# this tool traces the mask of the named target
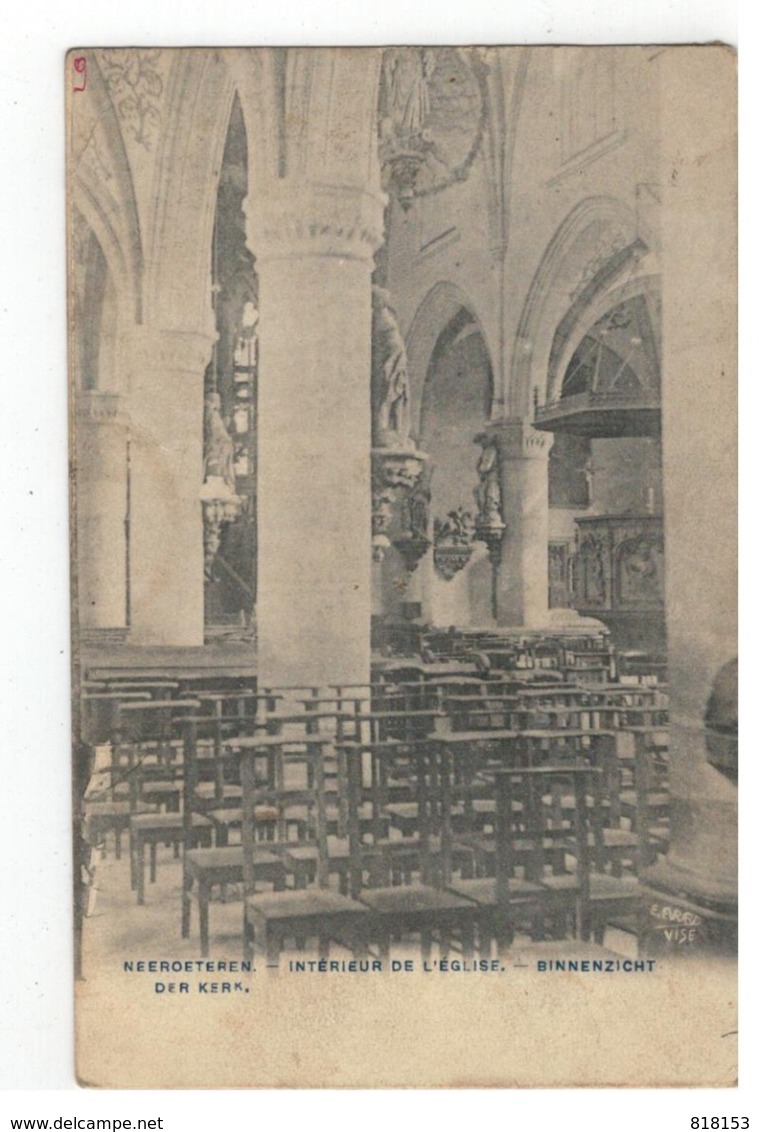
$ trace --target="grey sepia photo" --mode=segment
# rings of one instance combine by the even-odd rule
[[[115,1087],[733,1085],[736,1076],[737,774],[736,442],[734,56],[721,47],[80,48],[66,56],[71,441],[74,827],[78,1074],[82,1083]],[[686,1051],[671,1030],[671,1002],[694,1039]]]

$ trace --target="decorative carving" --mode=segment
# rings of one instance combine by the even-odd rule
[[[116,203],[116,198],[108,183],[114,180],[114,174],[102,152],[98,130],[94,129],[90,135],[85,146],[80,155],[79,162],[79,167],[88,170],[94,182],[107,191],[110,199]]]
[[[632,235],[619,230],[607,229],[599,237],[590,255],[586,261],[576,285],[570,294],[570,299],[573,303],[582,293],[587,285],[591,282],[606,263],[630,244]]]
[[[405,345],[389,293],[380,287],[372,286],[372,369],[373,437],[375,445],[390,448],[403,448],[414,447],[409,436],[410,421],[409,414],[409,391],[407,357]]]
[[[445,519],[436,519],[434,527],[435,532],[434,543],[434,564],[437,571],[445,580],[450,580],[467,565],[472,555],[475,536],[475,522],[471,513],[460,507],[449,512]]]
[[[475,491],[475,496],[478,507],[477,524],[485,526],[502,519],[501,508],[501,495],[497,449],[494,443],[490,443],[483,446],[477,469],[479,477],[479,483]]]
[[[427,456],[414,450],[403,451],[381,448],[372,448],[372,533],[373,557],[380,562],[391,544],[389,533],[391,529],[395,504],[402,495],[409,492],[417,484]]]
[[[417,484],[427,457],[416,449],[416,444],[410,436],[409,391],[406,349],[389,293],[381,288],[372,287],[372,343],[371,366],[372,448],[373,551],[375,560],[381,560],[390,543],[389,534],[395,501],[405,496],[404,526],[396,545],[406,560],[409,570],[413,570],[430,543],[428,533],[429,490],[421,490],[413,499],[410,494]],[[416,509],[413,521],[411,507]]]
[[[621,544],[617,553],[618,571],[618,592],[620,605],[648,605],[663,606],[663,546],[662,541],[645,533]]]
[[[204,480],[218,476],[233,492],[235,487],[234,460],[234,445],[221,415],[221,398],[218,392],[212,391],[206,396],[204,419]]]
[[[571,592],[570,575],[571,565],[569,544],[565,541],[550,541],[548,547],[548,573],[549,595],[549,608],[568,608],[570,604],[570,596]]]
[[[372,471],[372,553],[375,561],[382,561],[387,550],[391,544],[389,533],[392,525],[393,509],[396,497],[395,491],[387,486],[381,471]]]
[[[76,414],[78,418],[92,421],[97,423],[126,424],[126,417],[124,412],[122,399],[118,394],[100,391],[78,391],[76,395]]]
[[[256,259],[259,264],[266,259],[296,253],[334,255],[369,261],[384,240],[384,197],[349,187],[319,186],[299,189],[285,188],[279,182],[264,206],[249,196],[244,206],[247,221],[248,241],[256,250]]]
[[[406,211],[414,199],[439,192],[455,182],[465,180],[482,146],[488,112],[486,65],[478,51],[450,47],[428,48],[403,46],[385,49],[380,89],[379,148],[384,187],[393,191]]]
[[[605,572],[603,547],[594,535],[587,535],[580,543],[576,560],[576,579],[578,604],[601,608],[606,603],[607,587]]]
[[[485,433],[475,439],[483,446],[477,469],[479,477],[479,483],[474,493],[478,511],[475,524],[475,538],[485,543],[494,565],[500,560],[501,547],[506,528],[503,520],[500,478],[500,467],[498,450],[494,437]]]
[[[102,70],[115,107],[127,133],[146,150],[150,150],[160,121],[159,101],[163,92],[163,80],[155,66],[162,53],[159,48],[119,48],[115,49],[103,49],[99,54]]]
[[[408,572],[413,572],[432,543],[429,537],[429,525],[431,494],[429,486],[420,479],[410,491],[404,502],[402,510],[402,520],[403,528],[399,537],[394,540],[394,545],[401,554]]]
[[[221,397],[216,391],[210,391],[206,397],[204,423],[204,482],[199,496],[203,506],[205,575],[207,580],[211,580],[214,562],[220,546],[222,526],[234,521],[240,513],[242,500],[235,492],[234,445],[221,416]]]

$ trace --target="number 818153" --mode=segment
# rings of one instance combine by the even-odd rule
[[[691,1128],[696,1129],[749,1129],[749,1117],[705,1116],[695,1116],[691,1118]]]

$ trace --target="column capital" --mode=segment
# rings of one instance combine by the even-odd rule
[[[77,420],[81,422],[92,422],[98,424],[125,424],[127,419],[123,397],[117,393],[98,390],[76,390],[74,397],[74,410]]]
[[[170,329],[151,326],[137,326],[129,330],[122,340],[128,351],[132,372],[163,370],[175,372],[185,372],[192,375],[203,372],[210,359],[213,346],[218,334],[209,328],[205,332],[194,329]]]
[[[272,184],[268,194],[257,194],[254,200],[249,197],[244,204],[247,221],[248,244],[258,263],[270,260],[303,257],[334,257],[364,261],[370,265],[373,256],[384,240],[384,212],[386,201],[385,194],[368,192],[361,188],[335,185],[293,184],[283,180]]]
[[[475,437],[475,442],[484,445],[494,444],[498,450],[499,458],[503,460],[520,459],[547,459],[553,443],[553,434],[536,430],[528,421],[513,418],[493,421],[479,434]]]

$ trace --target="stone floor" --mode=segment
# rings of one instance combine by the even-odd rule
[[[85,979],[107,965],[131,958],[198,958],[199,948],[197,907],[193,904],[190,939],[182,940],[180,926],[182,869],[171,848],[159,846],[156,884],[146,883],[145,904],[140,907],[130,886],[128,852],[117,861],[112,849],[95,863],[93,892],[84,925],[83,946],[83,972]],[[230,885],[225,900],[221,892],[217,893],[210,910],[210,959],[240,959],[242,955],[242,909],[238,890]],[[624,932],[608,930],[604,946],[616,954],[626,957],[635,957],[635,940]],[[517,938],[515,950],[530,946],[529,940]],[[336,946],[331,954],[341,958],[344,953]],[[316,956],[315,952],[299,953]]]

